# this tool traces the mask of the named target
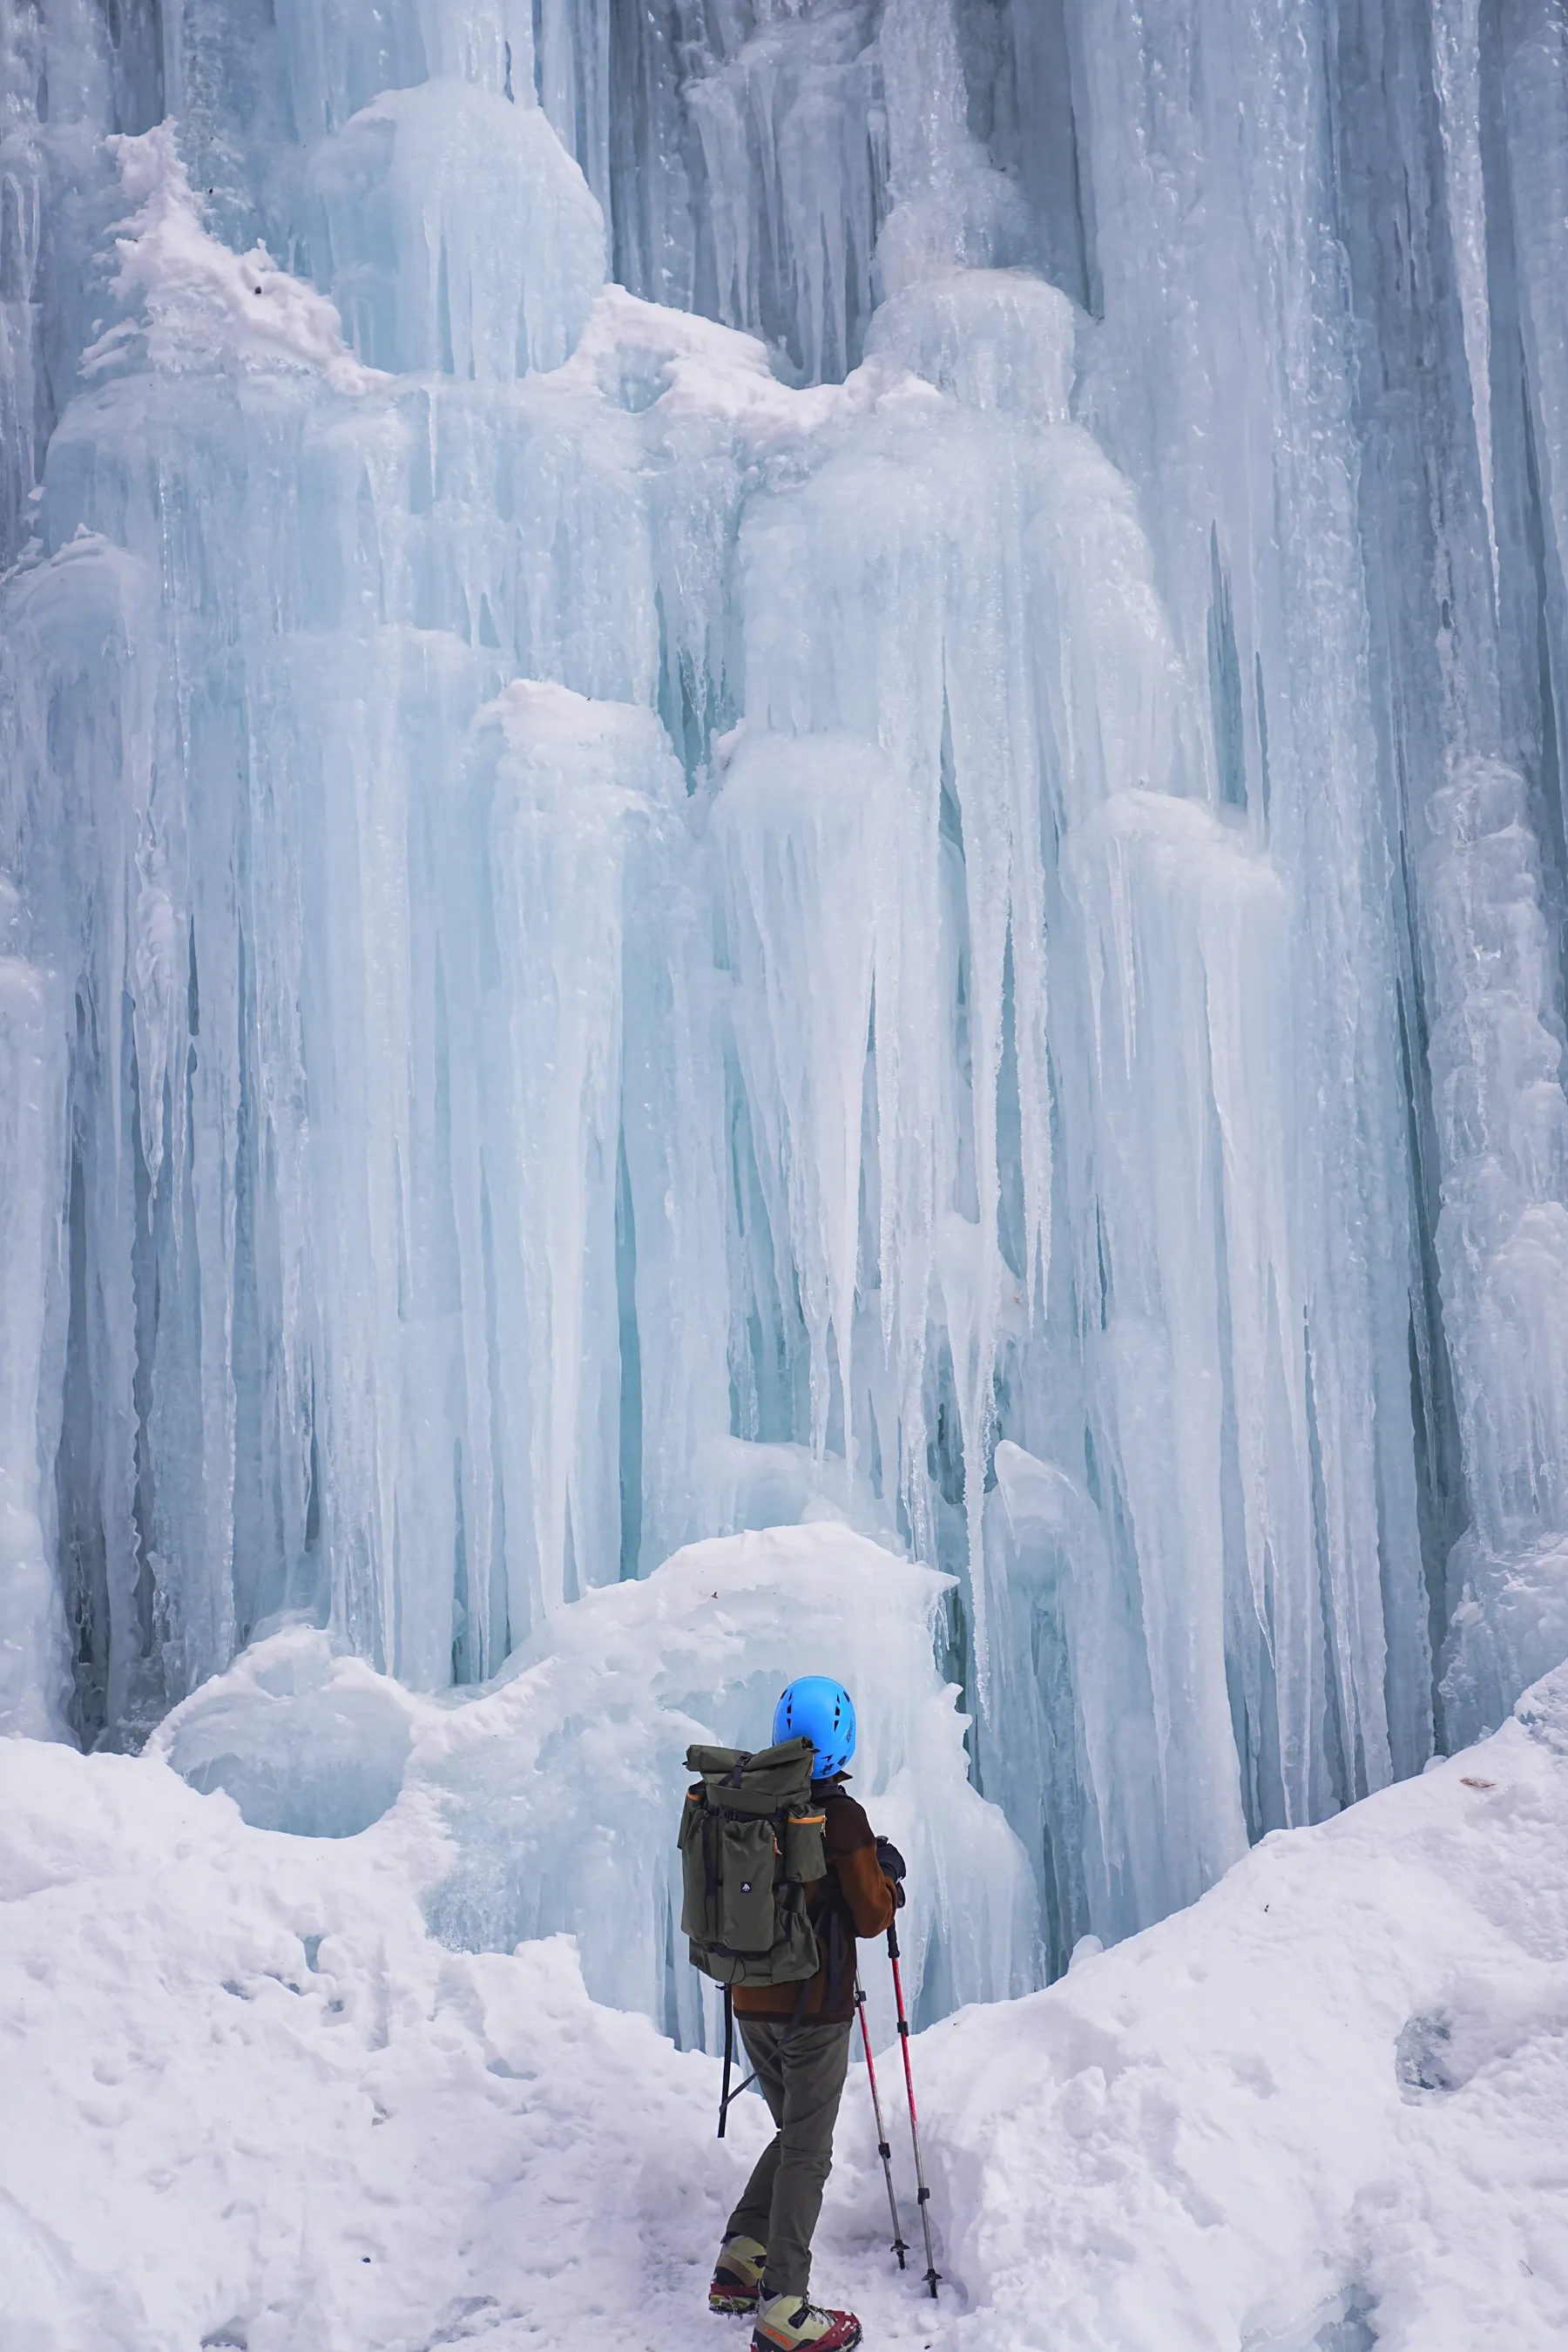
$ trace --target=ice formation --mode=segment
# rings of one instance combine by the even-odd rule
[[[826,1516],[948,1575],[936,1643],[971,1717],[970,1769],[1028,1851],[1049,1969],[1194,1896],[1267,1830],[1320,1819],[1491,1724],[1568,1643],[1568,1111],[1563,1079],[1568,611],[1568,37],[1556,0],[1345,0],[1318,43],[1283,9],[1071,0],[397,1],[25,0],[0,22],[0,1717],[123,1747],[278,1625],[309,1620],[376,1671],[431,1695],[574,1655],[577,1612],[698,1538]]]
[[[931,1636],[943,1580],[832,1522],[711,1539],[687,1548],[647,1579],[598,1589],[522,1646],[489,1690],[454,1708],[378,1674],[312,1626],[289,1626],[258,1643],[171,1713],[152,1745],[194,1789],[226,1790],[251,1825],[302,1836],[356,1837],[401,1801],[402,1830],[440,1828],[424,1903],[431,1933],[449,1949],[510,1952],[520,1942],[570,1932],[594,1999],[647,2015],[682,2047],[719,2045],[719,1997],[688,1965],[679,1932],[680,1885],[669,1821],[691,1741],[765,1745],[778,1686],[791,1664],[832,1662],[856,1690],[860,1734],[853,1790],[910,1864],[910,1899],[900,1918],[908,1999],[917,2022],[1026,1990],[1038,1969],[1037,1899],[1027,1857],[1000,1812],[970,1786],[955,1693],[937,1678]],[[895,2026],[884,1975],[868,1966],[869,2015],[888,2037]]]

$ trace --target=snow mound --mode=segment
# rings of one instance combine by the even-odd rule
[[[1190,2346],[1257,2352],[1416,2352],[1416,2347],[1549,2347],[1568,2327],[1568,2180],[1558,2159],[1568,2095],[1568,1672],[1562,1668],[1521,1699],[1516,1717],[1489,1740],[1312,1830],[1272,1833],[1194,1907],[1082,1966],[1046,1994],[942,2023],[920,2046],[951,2265],[989,2305],[989,2343],[1152,2352]]]
[[[150,1745],[198,1793],[225,1790],[251,1828],[308,1837],[351,1838],[384,1820],[388,1849],[414,1877],[432,1935],[453,1950],[509,1952],[522,1940],[571,1933],[593,1998],[645,2015],[684,2046],[718,2046],[719,1999],[687,1966],[679,1929],[681,1886],[672,1833],[689,1743],[764,1744],[777,1692],[794,1674],[832,1669],[855,1691],[860,1725],[854,1788],[911,1862],[913,1893],[901,1928],[911,2013],[926,2022],[965,2002],[1005,1997],[1038,1980],[1037,1922],[1027,1858],[1000,1813],[968,1781],[963,1722],[932,1663],[933,1621],[951,1580],[894,1557],[837,1521],[819,1521],[690,1545],[646,1580],[602,1588],[552,1615],[487,1691],[461,1701],[415,1695],[307,1626],[289,1626],[257,1644],[171,1714]],[[889,1990],[877,1978],[869,1990],[875,2024],[892,2032]],[[443,1860],[428,1873],[411,1861],[410,1840]]]
[[[304,1837],[352,1837],[383,1816],[397,1800],[412,1741],[413,1717],[400,1687],[354,1657],[334,1658],[329,1636],[312,1628],[295,1628],[243,1654],[228,1675],[201,1689],[159,1728],[156,1746],[188,1785],[203,1794],[221,1788],[233,1798],[246,1823]]]
[[[778,1689],[795,1674],[831,1670],[853,1690],[860,1727],[852,1788],[910,1861],[911,1894],[901,1928],[911,2009],[919,2021],[1037,1982],[1036,1912],[1027,1860],[998,1809],[979,1798],[966,1776],[963,1720],[932,1664],[932,1624],[949,1579],[896,1558],[838,1523],[823,1521],[691,1544],[647,1580],[596,1590],[555,1616],[514,1658],[492,1693],[461,1706],[430,1706],[430,1725],[411,1759],[410,1785],[430,1792],[459,1851],[427,1903],[435,1932],[458,1948],[510,1949],[521,1937],[572,1931],[593,1996],[646,2014],[683,2043],[717,2047],[719,2005],[687,1965],[679,1929],[680,1890],[670,1825],[689,1743],[764,1744]],[[874,2023],[893,2027],[883,1972],[868,1979]]]

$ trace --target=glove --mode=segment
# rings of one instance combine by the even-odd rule
[[[896,1883],[902,1881],[906,1875],[907,1866],[901,1853],[886,1837],[878,1837],[875,1843],[878,1864],[885,1876]],[[900,1903],[903,1896],[900,1889]]]

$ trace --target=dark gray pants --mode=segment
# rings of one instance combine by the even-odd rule
[[[833,2134],[848,2062],[850,2022],[803,2023],[791,2031],[788,2019],[738,2018],[742,2042],[778,2131],[757,2162],[745,2190],[726,2226],[725,2236],[744,2235],[767,2247],[763,2295],[808,2294],[812,2241],[831,2163]]]

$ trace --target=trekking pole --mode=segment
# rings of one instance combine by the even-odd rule
[[[733,2056],[733,2014],[731,1989],[726,1984],[723,1996],[724,2044],[721,2094],[717,2136],[721,2140],[725,2137],[728,2109],[732,2098],[730,2087]]]
[[[717,2137],[721,2139],[725,2137],[728,2108],[757,2082],[759,2070],[755,2066],[732,2093],[729,2087],[733,2052],[733,2008],[731,1989],[726,1986],[724,1995],[725,2032],[721,2096]],[[802,2021],[812,1980],[808,1979],[803,1981],[787,2029],[778,2048],[781,2053]]]
[[[866,1995],[857,1974],[855,1996],[863,2042],[877,2131],[879,2153],[883,2163],[894,2237],[892,2247],[901,2271],[906,2267],[907,2242],[903,2240],[898,2214],[890,2165],[890,2149],[883,2121],[865,2011]]]
[[[889,1924],[886,1934],[891,1966],[908,2097],[917,2188],[917,2200],[920,2209],[927,2262],[925,2278],[931,2298],[936,2300],[939,2275],[934,2264],[928,2209],[930,2191],[925,2180],[921,2151],[909,2046],[910,2026],[905,2010],[899,1963],[900,1954],[895,1925]]]

